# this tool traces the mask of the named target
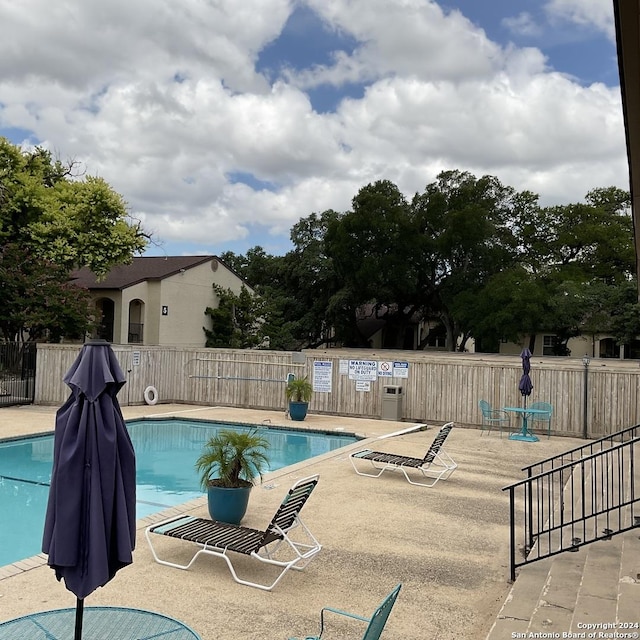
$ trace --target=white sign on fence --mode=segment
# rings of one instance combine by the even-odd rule
[[[332,371],[333,363],[330,361],[313,361],[313,391],[323,393],[331,393],[332,389]]]
[[[377,378],[377,362],[369,360],[349,360],[349,379],[364,381],[375,381]]]
[[[393,373],[393,362],[389,361],[383,361],[378,363],[378,377],[392,377]]]
[[[409,363],[405,361],[406,362],[393,361],[393,376],[400,378],[409,378]]]
[[[355,387],[357,392],[369,392],[370,390],[370,381],[358,380],[356,380],[356,387]]]

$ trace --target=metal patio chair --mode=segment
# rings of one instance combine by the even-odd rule
[[[485,429],[487,429],[487,435],[491,432],[492,427],[497,426],[500,430],[500,437],[502,437],[502,430],[505,425],[509,431],[510,425],[510,419],[508,413],[500,409],[492,409],[491,405],[486,400],[481,400],[478,402],[482,415],[482,428],[481,435],[484,434]]]
[[[547,402],[534,402],[528,408],[546,412],[545,414],[539,413],[533,413],[529,415],[528,420],[533,423],[537,422],[546,423],[548,434],[548,438],[550,438],[551,426],[551,420],[553,412],[553,406]]]
[[[301,639],[295,638],[291,638],[288,640],[321,640],[325,625],[324,617],[325,611],[352,618],[369,623],[361,640],[379,640],[387,620],[394,605],[402,585],[400,582],[393,590],[383,601],[369,618],[329,607],[322,608],[320,615],[320,633],[315,636],[307,636]]]

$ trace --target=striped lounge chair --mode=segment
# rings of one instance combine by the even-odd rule
[[[410,484],[428,487],[434,486],[439,480],[443,480],[449,477],[458,466],[442,447],[454,425],[453,421],[442,426],[424,457],[419,458],[366,449],[350,454],[349,458],[357,474],[370,477],[378,477],[385,471],[401,471]],[[359,465],[364,461],[368,462],[373,467],[374,472],[365,473]],[[414,478],[416,477],[420,480],[429,479],[425,481],[419,481]],[[408,470],[412,471],[411,475]]]
[[[203,554],[223,558],[236,582],[268,591],[272,590],[290,569],[302,570],[321,550],[321,546],[300,518],[300,512],[318,482],[319,476],[315,475],[297,481],[286,495],[267,528],[263,531],[187,515],[181,515],[147,527],[145,534],[154,558],[158,563],[180,569],[189,569],[198,557]],[[253,582],[238,576],[231,560],[232,553],[243,554],[265,564],[277,567],[280,571],[273,581],[266,584]],[[180,564],[161,559],[152,541],[155,534],[195,543],[197,549],[188,564]],[[291,537],[293,530],[300,528],[304,541],[299,541],[300,536]]]

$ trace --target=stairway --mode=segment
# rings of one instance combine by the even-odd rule
[[[575,552],[568,552],[522,567],[516,580],[486,640],[504,640],[513,638],[546,637],[562,637],[563,633],[579,634],[586,631],[586,624],[606,623],[618,625],[609,627],[611,631],[640,633],[640,627],[622,629],[622,623],[634,623],[640,626],[640,527],[604,541],[598,541],[580,548]],[[529,635],[537,633],[556,633],[560,635]]]
[[[625,509],[619,526],[636,526],[631,530],[578,547],[575,551],[569,551],[520,567],[517,577],[486,640],[505,640],[515,638],[588,638],[590,633],[596,633],[593,637],[640,638],[640,514],[636,509]],[[640,487],[640,464],[634,469],[635,487]],[[631,476],[624,479],[628,491],[631,486]],[[607,636],[606,633],[621,634]]]

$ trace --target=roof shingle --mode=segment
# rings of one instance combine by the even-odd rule
[[[98,281],[95,275],[86,267],[74,272],[71,277],[77,285],[90,289],[117,289],[121,290],[147,280],[160,280],[180,272],[213,260],[218,260],[217,256],[209,255],[203,256],[178,256],[156,257],[134,257],[131,264],[113,267],[104,280]]]

